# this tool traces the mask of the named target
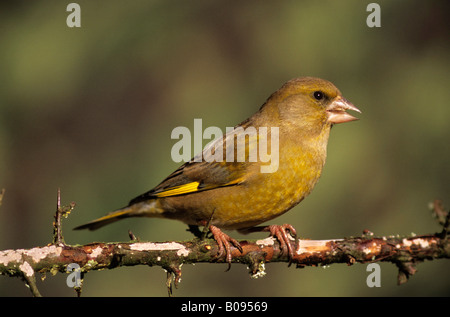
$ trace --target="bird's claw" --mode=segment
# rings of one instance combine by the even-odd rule
[[[228,267],[227,271],[230,270],[232,257],[231,246],[232,245],[238,249],[242,254],[243,250],[238,241],[230,237],[226,234],[221,231],[218,227],[211,225],[210,224],[209,228],[215,240],[218,244],[219,250],[217,255],[218,259],[224,256],[226,257],[226,262],[228,263]]]
[[[274,237],[279,241],[282,254],[288,254],[290,259],[292,259],[294,255],[294,251],[293,251],[291,242],[294,238],[296,241],[296,236],[297,234],[295,229],[292,225],[288,224],[282,225],[269,225],[262,230],[270,232],[270,236]]]

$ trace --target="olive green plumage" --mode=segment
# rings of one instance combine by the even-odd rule
[[[252,116],[235,127],[242,127],[244,131],[251,126],[258,132],[262,127],[267,127],[267,137],[263,140],[257,136],[251,136],[245,139],[246,150],[244,162],[226,160],[225,153],[237,150],[238,142],[229,142],[233,137],[235,141],[237,136],[226,134],[211,145],[216,151],[222,148],[223,160],[219,161],[204,160],[192,160],[184,164],[153,189],[131,200],[128,206],[75,229],[96,229],[113,221],[127,217],[160,217],[180,220],[189,225],[206,225],[209,220],[211,225],[223,229],[233,229],[244,230],[279,216],[301,202],[311,191],[321,175],[326,158],[327,146],[330,130],[333,124],[357,120],[345,110],[360,111],[341,96],[341,92],[331,83],[322,79],[306,77],[290,80],[270,96],[261,108]],[[261,168],[275,162],[249,161],[249,152],[252,147],[257,147],[266,139],[269,151],[278,151],[277,163],[272,172],[262,172]],[[211,148],[203,150],[204,158],[215,152]],[[278,138],[271,138],[276,131]],[[278,144],[271,144],[275,139]]]

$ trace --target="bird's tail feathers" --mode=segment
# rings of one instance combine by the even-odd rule
[[[112,212],[102,217],[80,226],[73,229],[76,230],[80,230],[84,229],[95,230],[106,225],[125,218],[132,217],[161,217],[162,209],[157,207],[157,200],[151,200],[133,204],[118,210]]]
[[[126,207],[121,209],[120,209],[110,213],[100,218],[96,219],[92,221],[74,228],[74,230],[80,230],[84,229],[95,230],[106,225],[127,217],[132,217],[133,215],[134,208],[130,207]]]

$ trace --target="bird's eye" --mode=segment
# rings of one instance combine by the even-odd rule
[[[313,94],[314,98],[317,100],[322,100],[324,97],[324,93],[320,91],[315,91]]]

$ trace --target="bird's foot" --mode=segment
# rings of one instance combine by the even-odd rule
[[[230,237],[226,234],[222,232],[219,228],[213,225],[209,225],[209,229],[217,243],[218,243],[219,248],[218,255],[216,255],[220,258],[224,256],[226,257],[226,262],[228,263],[228,267],[227,271],[230,270],[232,257],[231,246],[232,245],[236,248],[237,248],[242,254],[243,250],[238,241]]]
[[[293,251],[291,243],[292,239],[296,240],[296,236],[297,234],[295,229],[292,225],[288,224],[281,225],[270,225],[262,229],[262,231],[266,231],[270,232],[270,236],[274,237],[279,241],[282,254],[288,254],[290,259],[292,259],[294,255],[294,251]]]

